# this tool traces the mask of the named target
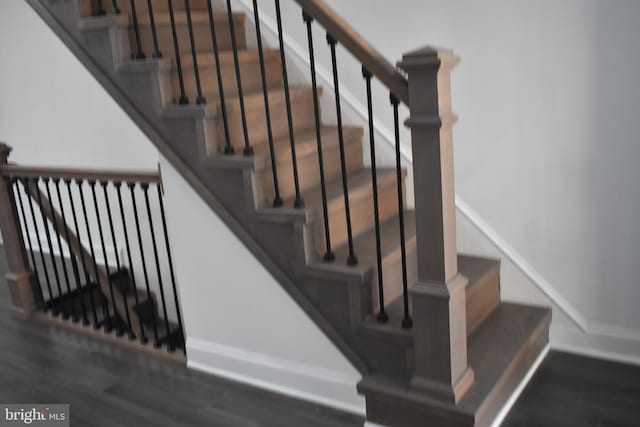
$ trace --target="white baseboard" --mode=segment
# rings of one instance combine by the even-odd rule
[[[640,341],[632,337],[621,337],[610,334],[585,333],[585,332],[552,326],[551,333],[552,349],[610,361],[635,365],[640,366],[640,346]]]
[[[339,372],[246,350],[188,337],[187,343],[188,367],[232,380],[296,398],[309,401],[359,415],[365,415],[365,403],[363,398],[357,395],[356,385],[360,378],[355,378]]]

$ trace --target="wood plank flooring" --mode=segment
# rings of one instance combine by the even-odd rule
[[[0,246],[0,379],[0,403],[71,403],[72,426],[82,427],[170,427],[190,426],[255,427],[345,427],[362,426],[364,420],[360,417],[242,385],[190,370],[185,367],[132,351],[114,347],[100,341],[31,321],[23,321],[11,318],[8,311],[9,295],[3,278],[6,270],[4,252]],[[571,427],[640,427],[640,367],[608,362],[552,351],[517,402],[502,427],[566,426]]]

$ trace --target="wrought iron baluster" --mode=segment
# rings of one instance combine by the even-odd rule
[[[267,126],[268,139],[274,186],[274,194],[273,207],[279,207],[283,205],[283,201],[280,195],[277,167],[277,161],[275,152],[273,134],[272,130],[271,115],[268,92],[268,83],[266,74],[265,63],[260,24],[260,20],[257,2],[257,0],[253,0],[254,18],[256,30],[260,67],[262,85],[265,109],[265,114]]]
[[[397,180],[398,202],[400,229],[401,257],[402,263],[403,295],[404,314],[402,322],[402,328],[407,329],[413,327],[413,322],[409,312],[407,273],[406,246],[404,219],[403,184],[402,179],[400,140],[399,115],[398,110],[399,104],[399,100],[394,94],[390,94],[390,101],[393,107],[394,119],[396,164]]]
[[[378,322],[383,323],[388,322],[388,316],[385,309],[383,274],[380,228],[379,199],[377,180],[375,141],[375,132],[373,118],[372,93],[371,83],[372,75],[368,70],[363,67],[363,76],[366,82],[367,101],[370,144],[371,172],[372,176],[373,198],[375,225],[376,245],[377,267],[379,303],[380,308],[377,317]]]
[[[275,0],[277,24],[279,41],[279,45],[283,77],[284,89],[287,117],[292,159],[292,163],[294,179],[295,195],[294,208],[304,208],[304,202],[301,196],[296,151],[296,147],[292,113],[289,84],[283,35],[281,9],[279,0]]]
[[[335,260],[335,256],[332,250],[329,222],[328,205],[327,199],[326,184],[322,143],[319,97],[318,92],[316,72],[316,67],[313,38],[312,29],[313,18],[309,15],[303,12],[303,19],[306,24],[309,50],[310,65],[314,107],[314,114],[317,144],[320,178],[321,190],[325,237],[325,243],[326,251],[324,257],[325,261],[330,262]]]
[[[353,266],[358,264],[358,259],[355,253],[353,241],[352,227],[349,196],[348,187],[348,183],[344,143],[344,138],[342,121],[341,104],[336,53],[337,40],[327,32],[327,41],[330,47],[332,63],[337,119],[339,142],[341,171],[345,208],[348,238],[349,254],[347,264]]]

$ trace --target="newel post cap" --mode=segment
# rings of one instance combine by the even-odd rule
[[[406,72],[410,72],[418,69],[433,68],[438,69],[442,66],[446,66],[448,68],[454,68],[461,60],[449,49],[427,46],[423,47],[407,53],[403,55],[403,59],[397,64],[399,68]]]

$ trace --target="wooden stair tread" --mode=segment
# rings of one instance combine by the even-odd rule
[[[458,257],[458,271],[469,279],[469,285],[475,283],[491,270],[498,267],[499,269],[500,261],[488,258],[464,254],[460,254]]]
[[[208,11],[192,11],[191,15],[192,23],[193,25],[205,23],[209,24],[209,18]],[[158,12],[154,14],[154,21],[157,26],[171,25],[170,16],[169,12]],[[187,17],[185,11],[174,11],[174,18],[176,25],[187,25]],[[228,24],[228,14],[217,12],[213,14],[215,24]],[[233,13],[234,21],[235,24],[244,25],[247,16],[243,13]],[[148,14],[145,14],[138,17],[138,21],[140,25],[150,25],[150,19]]]
[[[466,288],[467,334],[471,335],[484,319],[490,315],[499,303],[499,287],[496,282],[497,289],[488,289],[486,281],[490,274],[499,272],[500,261],[481,257],[458,254],[458,271],[469,279]],[[397,216],[381,227],[381,237],[383,258],[388,255],[388,251],[399,251],[399,220]],[[404,333],[399,327],[404,314],[404,306],[403,297],[399,296],[385,306],[389,319],[392,331]],[[358,250],[358,241],[364,239],[365,234],[354,241],[358,255],[362,262],[373,266],[375,271],[377,261],[375,243],[375,230],[368,233],[367,239],[371,242],[364,245],[365,251]],[[407,244],[415,240],[415,211],[405,211],[405,230]],[[392,243],[386,242],[387,237],[382,233],[384,226],[390,226]],[[491,297],[494,290],[495,305],[486,302],[487,296]],[[367,319],[367,323],[376,323],[375,316],[378,313],[374,313]],[[340,251],[348,252],[348,248],[340,248]],[[409,283],[409,289],[413,283]],[[392,236],[395,231],[396,236]],[[410,314],[412,314],[410,305]]]
[[[264,108],[264,95],[262,89],[244,93],[243,97],[245,105],[245,109],[254,108]],[[294,86],[289,88],[290,98],[292,104],[298,100],[307,98],[311,99],[312,93],[312,86],[302,85],[300,86]],[[276,88],[269,88],[268,92],[269,102],[272,109],[281,103],[284,105],[284,87],[278,87]],[[239,96],[235,95],[227,96],[225,100],[227,113],[240,112],[240,103]],[[216,100],[210,104],[210,108],[213,108],[218,114],[222,114],[220,101]]]
[[[259,53],[257,49],[243,49],[238,51],[238,59],[240,64],[255,62],[257,66],[256,72],[260,72],[259,65]],[[197,55],[199,69],[204,68],[215,68],[215,56],[213,52],[199,52]],[[280,54],[278,49],[264,49],[264,56],[265,62],[272,60],[280,61]],[[219,58],[221,63],[233,63],[234,61],[233,51],[225,50],[219,52]],[[193,69],[193,58],[191,54],[181,56],[181,62],[183,69]],[[176,68],[176,61],[171,59],[172,68]]]
[[[377,398],[405,403],[418,411],[422,410],[426,413],[438,413],[450,420],[452,425],[474,425],[474,420],[480,425],[487,425],[517,386],[522,377],[544,348],[548,342],[548,328],[551,317],[551,309],[510,303],[502,303],[468,340],[468,364],[474,370],[475,379],[469,391],[457,405],[443,401],[434,400],[407,388],[406,381],[379,374],[367,375],[358,385],[358,391]]]
[[[347,175],[349,196],[353,199],[362,191],[368,191],[371,186],[371,173],[370,168],[364,168]],[[337,179],[327,183],[326,188],[328,209],[330,212],[336,208],[343,207],[343,195],[342,178]],[[313,207],[322,208],[322,196],[321,189],[319,186],[302,194],[306,206]],[[378,186],[389,185],[393,182],[395,182],[395,168],[378,168]],[[293,205],[293,198],[288,202]]]
[[[466,312],[467,334],[469,335],[475,331],[481,324],[496,308],[500,303],[500,261],[492,259],[467,255],[458,255],[458,268],[460,273],[469,279],[466,289]]]
[[[317,138],[315,129],[310,130],[305,129],[301,131],[294,132],[297,158],[317,153]],[[292,157],[291,152],[290,140],[288,136],[274,141],[274,149],[277,162],[290,162]],[[338,130],[336,126],[322,126],[321,131],[321,139],[323,151],[330,149],[337,146],[339,142],[338,135]],[[345,145],[355,140],[361,140],[363,133],[363,129],[355,126],[344,126],[343,131]],[[255,152],[267,155],[267,164],[270,164],[269,149],[268,142],[254,145]]]
[[[399,216],[396,216],[380,225],[381,252],[384,264],[384,258],[394,255],[399,255],[401,250],[400,241],[400,223]],[[361,265],[370,265],[377,270],[377,255],[375,227],[354,239],[354,248]],[[415,240],[415,211],[411,210],[404,210],[405,230],[405,241],[409,244]],[[336,256],[346,258],[349,252],[348,245],[344,244],[335,249]],[[397,279],[401,280],[401,276]]]

